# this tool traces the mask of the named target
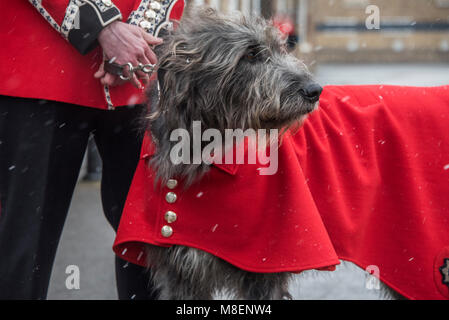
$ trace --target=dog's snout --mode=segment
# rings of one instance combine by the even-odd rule
[[[310,102],[314,103],[318,101],[323,89],[321,86],[315,83],[311,83],[313,84],[309,84],[304,87],[300,89],[300,92],[301,96]]]

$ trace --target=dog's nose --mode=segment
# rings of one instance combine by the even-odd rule
[[[320,85],[319,85],[315,83],[307,85],[304,88],[300,89],[300,93],[302,97],[306,99],[308,101],[314,103],[318,101],[323,89]]]

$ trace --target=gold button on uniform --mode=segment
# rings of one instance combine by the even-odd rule
[[[173,192],[168,192],[166,195],[166,201],[171,204],[176,202],[177,198],[177,195]]]
[[[152,28],[151,27],[151,23],[147,22],[149,21],[143,20],[139,23],[139,24],[141,28],[146,29]]]
[[[168,223],[172,223],[176,221],[177,219],[177,214],[175,212],[171,211],[167,211],[165,215],[165,219]]]
[[[112,1],[110,0],[102,0],[102,2],[104,5],[108,7],[112,5]]]
[[[155,1],[155,2],[150,3],[150,8],[155,11],[159,11],[161,9],[161,5],[160,3]]]
[[[176,187],[178,183],[178,181],[174,179],[169,179],[167,182],[166,186],[168,187],[166,188],[172,189],[176,188]]]
[[[149,20],[151,20],[155,19],[157,15],[155,11],[150,9],[151,10],[147,10],[145,13],[145,18]]]
[[[173,229],[169,226],[166,225],[162,227],[161,232],[162,236],[168,238],[166,237],[170,237],[173,233]]]

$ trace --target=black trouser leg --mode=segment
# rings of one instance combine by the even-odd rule
[[[139,158],[143,135],[140,133],[138,119],[142,111],[141,107],[124,107],[118,109],[113,112],[105,111],[100,116],[101,121],[96,127],[94,134],[96,143],[103,162],[103,169],[101,185],[101,191],[103,207],[107,219],[114,229],[117,230],[120,220],[121,215],[131,183]],[[116,257],[116,276],[119,299],[153,299],[149,285],[148,272],[143,268],[120,259]]]
[[[1,203],[0,226],[0,299],[45,299],[53,263],[60,236],[80,169],[90,130],[88,116],[77,107],[61,103],[47,101],[41,104],[38,100],[14,98],[0,96],[0,199]]]
[[[76,182],[89,135],[93,130],[102,158],[104,170],[102,184],[102,200],[106,217],[116,231],[122,210],[140,153],[141,137],[137,132],[140,109],[123,108],[111,112],[54,102],[15,98],[0,96],[0,299],[45,299],[56,250]],[[143,268],[116,259],[117,286],[120,299],[151,299],[152,295],[148,293],[148,276]]]

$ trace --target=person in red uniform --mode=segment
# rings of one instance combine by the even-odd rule
[[[150,46],[159,44],[161,40],[147,33],[148,22],[160,9],[162,2],[152,0],[18,0],[1,2],[0,39],[1,44],[0,59],[0,201],[0,299],[45,299],[55,254],[89,137],[92,133],[103,161],[101,193],[105,215],[112,227],[117,229],[127,192],[138,161],[142,138],[137,133],[137,119],[141,113],[143,99],[142,88],[149,81],[147,73],[136,72],[129,81],[120,80],[118,76],[103,71],[103,60],[114,58],[117,64],[155,64],[156,57]],[[151,298],[142,268],[132,265],[123,268],[125,261],[116,259],[116,271],[119,299]],[[176,1],[170,18],[179,19],[184,5],[183,1]]]

